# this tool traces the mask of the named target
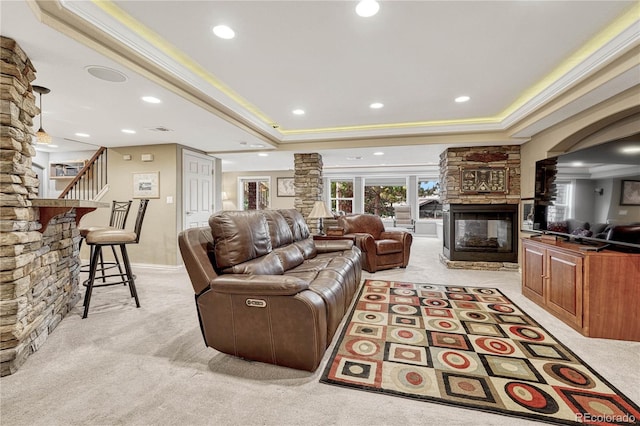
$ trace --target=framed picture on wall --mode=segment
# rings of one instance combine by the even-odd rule
[[[621,180],[621,194],[620,205],[640,205],[640,181],[634,180]]]
[[[521,219],[521,231],[530,231],[534,230],[534,198],[522,198],[520,203]]]
[[[295,197],[295,191],[294,178],[287,178],[277,177],[277,197]]]
[[[159,172],[146,172],[144,173],[133,173],[133,198],[141,199],[144,198],[160,198],[159,189]]]

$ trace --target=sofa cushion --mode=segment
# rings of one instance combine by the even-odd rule
[[[402,252],[403,250],[403,245],[400,241],[396,240],[386,239],[381,240],[375,240],[377,254],[381,255]]]
[[[262,213],[266,218],[269,229],[271,244],[273,249],[293,243],[293,238],[291,230],[285,218],[277,210],[263,210]]]
[[[293,241],[300,241],[305,239],[309,237],[310,235],[309,229],[305,220],[301,213],[295,209],[281,209],[277,211],[285,218],[285,219],[290,228],[293,237]]]
[[[287,271],[303,263],[304,259],[302,252],[294,245],[290,244],[290,245],[282,247],[276,249],[271,253],[277,255],[283,267],[284,271]]]
[[[241,263],[224,269],[222,274],[239,274],[262,275],[282,275],[285,270],[279,256],[274,251],[264,256]]]
[[[312,237],[308,237],[310,238],[303,239],[294,243],[295,246],[302,252],[304,259],[311,259],[317,256],[317,249]]]
[[[249,211],[229,211],[215,214],[210,217],[209,222],[213,239],[216,265],[218,269],[223,269],[266,255],[272,251],[268,225],[264,215]]]
[[[590,228],[594,235],[597,234],[601,234],[605,233],[606,234],[607,229],[609,225],[606,223],[594,223]]]

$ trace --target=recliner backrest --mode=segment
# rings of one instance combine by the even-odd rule
[[[310,232],[307,224],[303,216],[298,210],[294,209],[281,209],[277,211],[285,218],[285,219],[291,230],[294,242],[300,241],[306,239],[310,236]]]
[[[384,225],[378,216],[370,214],[355,214],[353,215],[338,216],[338,225],[344,229],[345,234],[360,233],[367,233],[373,236],[375,240],[381,239],[381,235],[385,230]]]
[[[210,216],[209,222],[213,239],[216,267],[221,270],[265,255],[272,251],[270,232],[265,215],[258,211],[223,211]]]
[[[269,228],[272,247],[274,249],[282,246],[291,244],[293,241],[293,237],[292,232],[288,223],[281,213],[275,210],[260,210],[265,217]]]

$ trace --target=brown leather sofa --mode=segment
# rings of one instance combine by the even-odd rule
[[[409,262],[410,252],[413,237],[409,232],[401,231],[385,231],[384,225],[379,217],[371,214],[357,214],[353,215],[338,216],[338,225],[344,229],[344,237],[349,236],[355,238],[356,244],[361,250],[363,254],[363,269],[372,273],[381,270],[397,267],[405,268]]]
[[[361,280],[361,252],[350,239],[314,241],[301,214],[294,209],[279,210],[221,212],[210,217],[209,226],[185,230],[179,234],[179,247],[196,295],[196,305],[205,344],[221,352],[244,358],[313,372],[318,366],[353,298]]]

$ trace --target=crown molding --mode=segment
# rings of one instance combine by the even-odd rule
[[[153,31],[127,14],[111,1],[59,1],[35,1],[40,12],[45,8],[48,15],[58,19],[57,30],[63,22],[70,30],[77,30],[78,23],[60,17],[66,12],[74,15],[105,36],[92,38],[92,43],[117,54],[113,57],[123,61],[113,42],[126,47],[141,60],[137,64],[164,81],[167,87],[184,96],[185,92],[214,110],[231,122],[260,135],[275,147],[283,147],[289,144],[364,138],[387,138],[392,137],[492,132],[505,130],[538,112],[604,67],[640,44],[640,2],[636,4],[534,86],[525,91],[516,101],[497,116],[472,119],[383,124],[313,129],[282,129],[275,125],[273,120],[235,92],[185,54],[173,46]],[[546,128],[549,124],[579,113],[578,104],[567,104],[564,111],[556,110],[556,118],[549,118],[549,114],[536,120]],[[539,132],[541,126],[533,122],[531,127]],[[526,137],[532,135],[530,131],[517,134]],[[584,110],[592,105],[579,105]],[[170,74],[175,80],[170,81],[166,76]],[[104,37],[112,39],[105,42]]]

